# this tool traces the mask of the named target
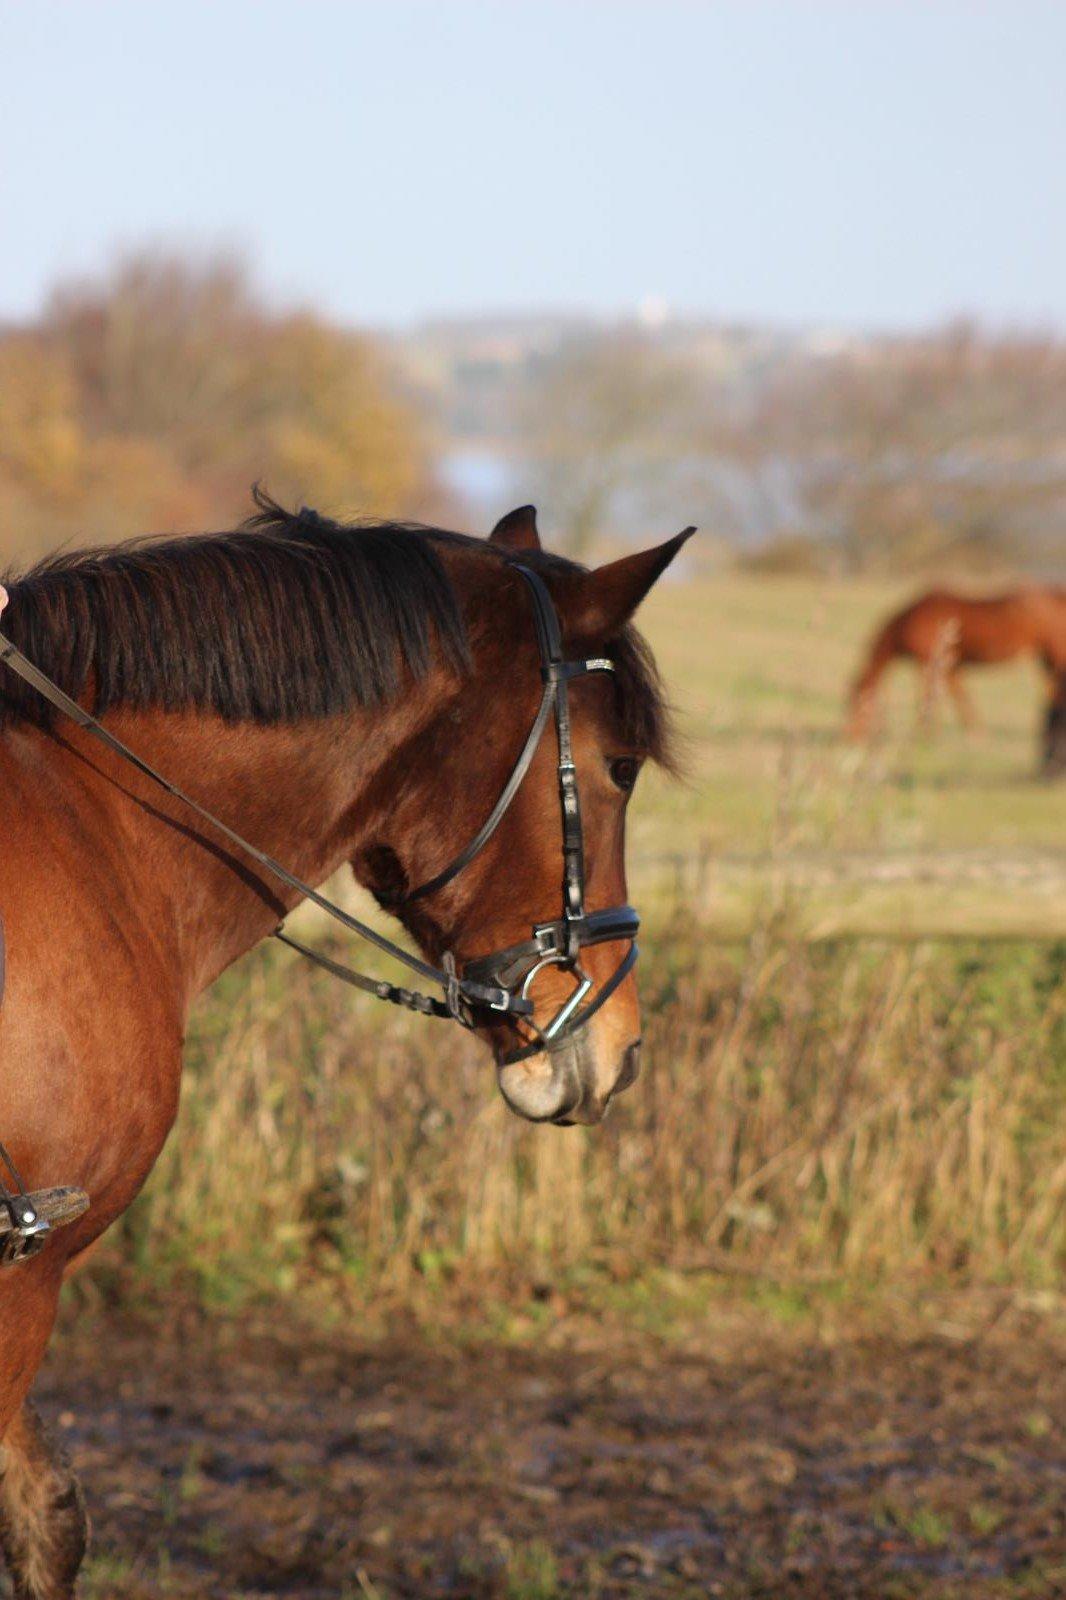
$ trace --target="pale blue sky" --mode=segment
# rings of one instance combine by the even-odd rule
[[[159,241],[240,248],[271,295],[314,302],[348,321],[399,324],[430,314],[547,307],[613,314],[655,294],[678,310],[716,317],[876,326],[924,324],[961,311],[996,322],[1066,323],[1066,5],[1019,0],[684,3],[680,0],[521,0],[364,3],[317,0],[66,0],[0,0],[0,317],[31,315],[57,275],[98,268],[117,246]]]

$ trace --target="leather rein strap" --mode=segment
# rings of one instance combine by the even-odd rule
[[[232,829],[147,763],[34,666],[4,634],[0,633],[0,658],[55,707],[157,786],[223,835],[229,841],[257,862],[266,872],[310,900],[348,930],[359,935],[424,978],[439,983],[447,992],[454,983],[454,973],[435,967],[407,951],[343,909]],[[455,1015],[449,1004],[420,995],[327,961],[292,938],[281,925],[273,934],[348,982],[380,998],[427,1014],[445,1017]],[[497,989],[484,989],[479,985],[460,984],[460,988],[473,1002],[496,1006],[507,998]]]
[[[558,621],[548,590],[537,573],[511,561],[531,591],[542,666],[543,691],[534,722],[496,804],[477,834],[448,866],[407,895],[401,905],[431,895],[456,877],[481,851],[497,829],[529,769],[554,708],[559,748],[558,775],[563,824],[564,917],[535,927],[531,940],[468,963],[460,976],[449,952],[440,968],[416,956],[343,909],[218,818],[144,760],[35,666],[4,634],[0,632],[0,659],[49,703],[258,864],[268,874],[313,903],[335,921],[445,991],[444,1001],[360,972],[300,942],[280,923],[272,935],[340,980],[381,999],[425,1015],[449,1018],[473,1027],[470,1011],[486,1010],[526,1024],[536,1036],[533,1043],[505,1059],[522,1059],[581,1026],[612,994],[638,958],[634,942],[617,970],[583,1011],[576,1006],[592,987],[577,966],[578,951],[586,945],[634,938],[640,921],[629,906],[586,916],[584,909],[584,859],[580,807],[572,748],[568,696],[568,679],[587,672],[613,670],[613,663],[603,658],[565,662]],[[558,964],[574,972],[580,981],[575,993],[544,1031],[533,1022],[534,1003],[526,991],[537,971],[547,964]]]

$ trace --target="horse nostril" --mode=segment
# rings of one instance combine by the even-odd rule
[[[640,1067],[641,1041],[637,1040],[628,1046],[623,1055],[623,1064],[616,1083],[614,1093],[622,1092],[633,1084],[639,1074]]]

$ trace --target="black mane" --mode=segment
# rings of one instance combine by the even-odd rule
[[[459,607],[435,544],[449,536],[393,522],[345,528],[306,509],[292,515],[256,490],[258,513],[235,532],[134,542],[49,557],[8,583],[11,599],[0,629],[67,693],[77,698],[92,684],[92,708],[98,716],[115,707],[211,710],[227,721],[266,724],[328,716],[358,706],[379,705],[397,691],[404,666],[417,678],[430,667],[434,637],[446,662],[460,669],[467,664],[467,644]],[[50,722],[51,706],[11,673],[0,682],[0,721]]]
[[[11,597],[0,628],[27,657],[74,699],[91,687],[91,708],[97,716],[115,708],[211,711],[227,721],[270,724],[319,718],[385,702],[399,689],[405,670],[417,678],[427,673],[436,647],[446,663],[460,672],[469,665],[468,643],[456,595],[437,550],[446,543],[486,549],[483,543],[454,533],[402,523],[339,524],[306,509],[291,514],[256,489],[257,513],[234,532],[131,541],[47,557],[23,575],[5,579]],[[653,660],[639,633],[630,627],[605,646],[615,661],[621,734],[633,748],[669,766],[669,721]],[[0,671],[0,726],[20,721],[49,726],[55,714],[49,703],[10,671]],[[522,558],[550,579],[574,565],[549,553],[523,552]]]

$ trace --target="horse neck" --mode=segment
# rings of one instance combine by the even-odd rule
[[[386,708],[285,725],[228,724],[200,713],[122,712],[107,717],[109,729],[197,803],[306,882],[317,885],[353,855],[378,822],[389,789],[388,774],[406,744],[434,714],[444,695],[443,675],[436,673]],[[100,837],[100,861],[113,882],[117,879],[155,947],[165,951],[180,993],[189,1001],[231,963],[269,933],[299,898],[182,805],[80,731],[65,731],[55,753],[67,769],[60,779],[67,794],[80,783]]]

